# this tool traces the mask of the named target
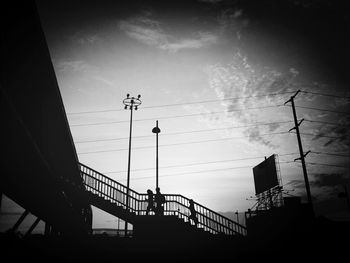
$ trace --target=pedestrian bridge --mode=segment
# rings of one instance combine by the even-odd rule
[[[146,193],[139,193],[129,188],[129,204],[127,207],[127,187],[120,183],[87,166],[80,163],[80,171],[84,187],[76,185],[67,179],[62,178],[65,182],[67,187],[79,188],[82,195],[88,200],[90,204],[115,216],[129,223],[133,224],[137,234],[138,226],[147,223],[151,224],[155,221],[170,222],[177,224],[181,223],[191,225],[189,207],[190,199],[184,196],[177,194],[164,194],[166,201],[164,205],[164,216],[146,215],[147,206],[148,202]],[[194,201],[194,205],[198,221],[197,228],[208,233],[214,234],[235,235],[246,235],[246,228],[242,225]]]

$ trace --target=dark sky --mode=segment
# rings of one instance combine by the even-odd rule
[[[244,16],[249,22],[249,27],[244,28],[242,32],[243,37],[240,45],[246,49],[257,53],[261,56],[265,56],[278,63],[280,59],[285,59],[284,53],[292,54],[287,58],[299,68],[310,66],[316,68],[319,73],[329,81],[336,81],[337,85],[347,83],[347,64],[350,58],[348,34],[349,30],[349,17],[344,1],[288,0],[284,1],[272,0],[210,0],[196,1],[192,0],[182,1],[102,1],[52,1],[48,2],[38,0],[38,4],[42,18],[47,26],[47,31],[53,33],[48,35],[49,40],[60,38],[62,32],[73,31],[84,26],[92,26],[117,17],[122,20],[131,14],[146,10],[155,11],[163,16],[180,22],[181,18],[194,13],[200,14],[201,18],[210,21],[216,19],[219,11],[230,9],[240,9],[244,11]],[[262,35],[267,39],[256,46],[256,43]],[[309,65],[302,65],[307,61]],[[253,41],[254,45],[250,46]]]

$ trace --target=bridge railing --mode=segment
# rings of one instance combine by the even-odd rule
[[[89,167],[79,163],[82,178],[83,178],[86,190],[100,197],[126,209],[127,208],[126,203],[127,187]],[[222,233],[228,235],[246,235],[246,228],[240,224],[198,203],[194,202],[194,205],[198,222],[198,226],[214,234]],[[173,194],[164,194],[166,201],[164,205],[164,215],[174,215],[182,219],[186,222],[190,221],[189,199],[181,195]],[[137,215],[145,215],[148,202],[147,194],[141,194],[129,188],[129,211]]]

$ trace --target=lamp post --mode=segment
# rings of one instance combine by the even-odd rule
[[[131,151],[131,143],[132,131],[132,127],[133,109],[137,110],[138,108],[141,104],[142,103],[140,99],[141,95],[140,96],[139,94],[137,98],[133,97],[129,97],[131,96],[128,93],[127,96],[123,101],[124,106],[125,105],[124,109],[130,109],[130,121],[129,140],[129,148],[128,161],[127,180],[127,184],[126,203],[126,210],[130,209],[129,208],[129,195],[130,177],[130,171]],[[126,220],[125,222],[125,236],[127,236],[128,227],[128,223]]]
[[[158,167],[158,135],[161,131],[158,126],[158,119],[156,122],[156,128],[155,126],[152,130],[152,132],[156,134],[156,188],[160,187],[158,185],[159,170]]]

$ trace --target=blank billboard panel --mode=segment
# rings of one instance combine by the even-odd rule
[[[276,165],[275,160],[275,155],[271,155],[271,156],[253,168],[254,181],[255,185],[255,189],[256,195],[268,190],[278,185],[278,181]]]

